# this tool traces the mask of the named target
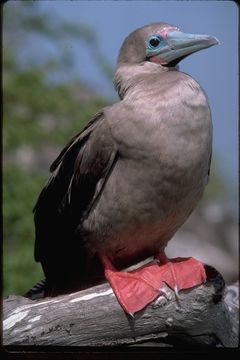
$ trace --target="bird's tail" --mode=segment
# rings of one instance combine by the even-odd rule
[[[26,297],[32,300],[40,299],[45,297],[46,295],[47,282],[46,279],[45,279],[38,282],[28,291],[24,294],[24,297]]]

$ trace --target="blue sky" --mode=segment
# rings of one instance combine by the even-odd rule
[[[237,200],[238,166],[238,9],[236,3],[231,1],[111,1],[53,1],[40,1],[41,8],[58,15],[63,19],[76,23],[91,25],[96,31],[101,50],[106,56],[111,65],[115,65],[119,49],[125,37],[133,30],[149,23],[163,21],[178,26],[183,32],[213,35],[219,39],[221,44],[192,55],[183,61],[180,66],[181,70],[188,73],[196,79],[204,89],[207,94],[212,112],[214,130],[213,151],[213,157],[218,159],[218,167],[221,174],[229,183],[233,196]],[[70,70],[92,85],[94,89],[104,94],[114,97],[114,90],[112,86],[101,73],[91,57],[91,55],[80,41],[73,41],[70,45],[79,65]]]

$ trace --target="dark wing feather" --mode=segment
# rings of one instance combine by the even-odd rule
[[[93,132],[94,128],[97,127],[100,121],[103,120],[103,112],[101,111],[96,114],[93,119],[89,121],[87,125],[84,128],[84,129],[74,136],[69,142],[63,149],[60,153],[56,160],[52,163],[50,167],[50,171],[52,172],[57,169],[58,166],[62,161],[66,153],[70,151],[72,147],[78,143],[78,145],[80,145],[86,141],[91,132]]]
[[[112,136],[103,112],[97,114],[93,120],[89,122],[85,129],[75,136],[62,151],[58,157],[53,163],[50,168],[53,173],[47,184],[41,193],[34,209],[34,215],[36,235],[35,246],[35,259],[41,262],[47,279],[51,278],[55,282],[61,277],[66,277],[66,281],[75,276],[75,272],[84,272],[87,254],[84,245],[83,239],[76,238],[76,231],[83,219],[91,210],[101,193],[109,175],[118,157],[117,148]]]

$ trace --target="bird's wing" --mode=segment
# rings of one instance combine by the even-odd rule
[[[50,167],[52,175],[47,184],[41,193],[34,209],[35,215],[34,214],[36,232],[35,249],[35,260],[40,261],[45,260],[49,257],[53,256],[57,245],[58,254],[64,253],[66,247],[65,243],[72,237],[80,223],[89,212],[101,193],[118,157],[118,153],[116,144],[111,135],[110,129],[102,111],[97,114],[80,133],[79,133],[70,141]]]

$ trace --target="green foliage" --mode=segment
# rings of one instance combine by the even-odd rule
[[[12,293],[17,294],[22,294],[36,282],[40,280],[43,276],[40,266],[33,261],[33,247],[34,231],[32,210],[40,189],[45,180],[43,175],[39,173],[31,174],[31,176],[16,166],[8,165],[4,167],[3,176],[3,210],[4,226],[3,230],[4,242],[3,253],[4,295]]]
[[[3,140],[4,149],[8,151],[23,144],[29,144],[34,147],[36,147],[43,143],[62,144],[77,131],[79,131],[90,117],[98,110],[99,106],[104,103],[100,100],[95,98],[90,101],[79,104],[77,100],[74,100],[74,94],[77,89],[77,85],[80,89],[81,84],[70,84],[50,85],[45,81],[48,73],[46,69],[37,67],[36,66],[28,69],[19,71],[13,64],[6,64],[4,78],[4,105],[3,109],[4,117]],[[54,131],[49,132],[49,128]]]

